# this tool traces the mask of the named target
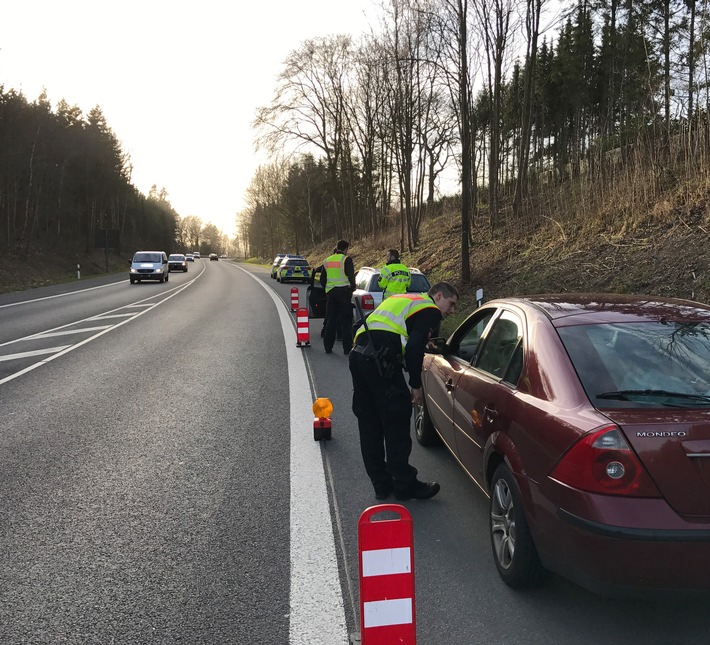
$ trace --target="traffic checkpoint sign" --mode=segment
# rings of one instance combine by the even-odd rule
[[[309,324],[308,309],[303,307],[297,309],[296,319],[297,325],[297,347],[310,347],[309,332]]]
[[[413,538],[413,525],[411,516],[404,506],[396,504],[384,504],[367,508],[361,515],[358,524],[358,540],[360,583],[360,620],[362,645],[415,645],[416,638]],[[373,520],[373,516],[387,511],[398,515],[399,519],[387,519]]]
[[[291,312],[296,312],[299,307],[299,292],[297,287],[291,287],[291,306],[290,308]]]

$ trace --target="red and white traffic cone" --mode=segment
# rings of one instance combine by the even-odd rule
[[[309,325],[308,308],[298,308],[297,313],[297,347],[310,347],[309,334]]]
[[[359,556],[361,645],[390,645],[394,643],[405,645],[416,645],[413,538],[413,524],[410,514],[404,506],[393,504],[384,504],[368,508],[361,515],[358,524],[358,542]],[[372,521],[373,516],[386,510],[399,515],[399,519]]]
[[[291,287],[291,312],[297,311],[299,307],[299,292],[297,287]]]

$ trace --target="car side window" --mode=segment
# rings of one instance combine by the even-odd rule
[[[516,383],[522,369],[522,325],[519,319],[512,313],[504,311],[493,323],[487,332],[479,355],[476,361],[476,367],[493,375],[509,382]]]
[[[453,343],[453,351],[454,355],[469,363],[473,363],[481,338],[496,310],[491,309],[471,318],[471,323]]]

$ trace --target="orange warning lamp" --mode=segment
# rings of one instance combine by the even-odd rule
[[[319,441],[324,439],[331,440],[331,431],[332,425],[330,417],[333,410],[333,406],[331,402],[328,398],[317,398],[313,404],[312,409],[316,417],[313,424],[314,434],[314,440]]]

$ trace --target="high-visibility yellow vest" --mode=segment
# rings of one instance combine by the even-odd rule
[[[366,322],[370,331],[380,330],[392,332],[401,336],[403,351],[407,341],[408,335],[406,321],[410,316],[426,308],[439,308],[428,295],[409,293],[407,294],[396,294],[384,301],[367,317]],[[366,331],[364,325],[356,331],[355,340]]]
[[[406,293],[411,283],[411,275],[408,267],[400,263],[393,263],[384,266],[381,270],[378,284],[383,290],[383,300],[394,294]]]
[[[328,257],[324,262],[324,268],[326,272],[326,284],[325,289],[326,293],[336,287],[350,287],[350,282],[345,272],[345,261],[347,256],[341,253],[337,253]]]

